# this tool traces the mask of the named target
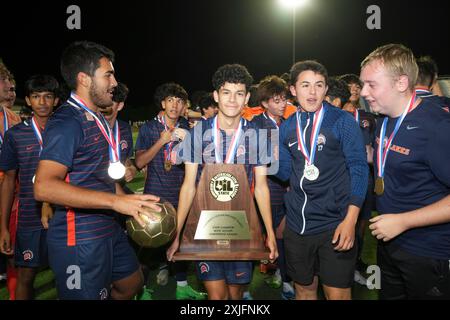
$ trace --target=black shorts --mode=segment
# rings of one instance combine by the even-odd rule
[[[357,253],[356,243],[350,251],[341,252],[334,250],[334,245],[332,245],[332,239],[335,229],[318,234],[312,235],[300,235],[292,231],[286,226],[284,233],[284,240],[287,270],[288,275],[297,283],[304,286],[311,285],[316,274],[322,283],[327,286],[337,288],[350,288],[353,284],[354,275]]]
[[[399,300],[404,299],[425,300],[450,299],[450,260],[441,260],[417,256],[405,251],[395,244],[379,242],[377,250],[377,258],[378,264],[381,270],[381,282],[380,299],[387,300]]]

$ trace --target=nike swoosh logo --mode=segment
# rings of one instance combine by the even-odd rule
[[[407,128],[407,130],[413,130],[418,128],[420,127],[416,126],[412,127],[408,125]]]
[[[242,272],[240,273],[236,273],[236,277],[240,277],[246,274],[246,272]]]
[[[299,142],[297,141],[294,142],[290,143],[289,142],[288,146],[291,147]]]

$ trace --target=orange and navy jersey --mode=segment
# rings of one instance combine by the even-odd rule
[[[168,160],[174,161],[172,150],[179,143],[174,141],[173,145],[167,144],[161,148],[151,161],[147,164],[147,176],[144,188],[144,193],[156,195],[168,201],[176,208],[178,205],[179,194],[184,175],[184,166],[180,165],[172,165],[169,171],[165,171],[165,161]],[[160,134],[165,130],[165,126],[157,120],[159,118],[155,118],[141,126],[136,143],[136,151],[144,151],[152,147],[160,138]],[[186,118],[180,117],[178,121],[178,127],[187,130],[190,128]]]
[[[18,227],[19,231],[33,231],[43,229],[41,222],[41,211],[42,203],[35,201],[33,190],[33,179],[37,166],[39,160],[40,146],[39,142],[30,123],[26,121],[13,127],[7,131],[5,137],[0,158],[0,170],[4,171],[17,170],[18,174],[19,188],[19,204]]]
[[[243,118],[246,120],[250,121],[257,115],[262,114],[265,110],[264,108],[260,106],[252,107],[245,106],[242,111],[241,114],[242,118]]]
[[[286,107],[283,117],[285,119],[287,119],[293,114],[297,111],[297,107],[290,102],[288,100]]]
[[[120,161],[125,164],[126,160],[132,157],[133,153],[133,145],[132,130],[130,125],[126,122],[118,119],[117,121],[119,125],[120,135],[120,139],[119,143],[120,147]]]
[[[109,145],[96,123],[95,119],[86,111],[77,105],[75,100],[69,98],[68,102],[59,108],[48,122],[43,137],[44,145],[40,160],[50,160],[64,165],[68,171],[65,182],[82,188],[111,193],[115,193],[115,181],[108,176],[109,158]],[[50,223],[48,234],[48,241],[63,242],[70,246],[100,238],[110,237],[113,233],[114,213],[108,210],[70,208],[57,206],[54,217]],[[98,118],[103,119],[101,115],[97,114]]]

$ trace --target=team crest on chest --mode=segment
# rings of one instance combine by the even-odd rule
[[[85,114],[87,121],[95,121],[94,117],[88,112],[85,112]]]
[[[244,145],[240,145],[237,150],[236,155],[238,157],[242,155],[244,155],[246,150]]]
[[[126,140],[121,140],[120,143],[121,150],[124,150],[128,148],[128,144]]]

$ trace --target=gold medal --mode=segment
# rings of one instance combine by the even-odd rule
[[[172,166],[172,164],[170,160],[166,160],[164,163],[164,168],[166,172],[169,172],[171,170]]]
[[[377,177],[375,182],[375,186],[374,190],[377,195],[380,196],[384,193],[384,179],[381,177]]]

